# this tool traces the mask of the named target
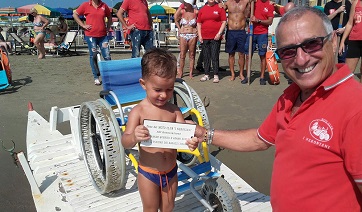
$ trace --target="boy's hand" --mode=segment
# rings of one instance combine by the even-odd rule
[[[195,133],[193,138],[189,139],[186,142],[186,146],[187,144],[190,150],[191,151],[193,151],[199,146],[197,145],[205,140],[205,133],[207,133],[207,130],[205,128],[198,125],[196,125]]]
[[[186,144],[189,148],[191,152],[195,150],[197,147],[198,149],[199,139],[197,137],[193,137],[193,138],[187,140],[186,143]]]
[[[137,143],[143,141],[149,140],[150,138],[149,132],[147,128],[143,125],[140,125],[136,127],[134,131],[134,138]]]

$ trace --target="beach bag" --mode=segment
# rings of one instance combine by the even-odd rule
[[[10,83],[11,85],[12,80],[12,76],[11,71],[9,60],[7,53],[0,48],[0,70],[5,70],[7,77],[9,85]]]

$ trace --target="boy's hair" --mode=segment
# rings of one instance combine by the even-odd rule
[[[177,60],[175,56],[171,53],[163,49],[159,48],[153,48],[146,52],[143,56],[141,61],[142,71],[142,78],[147,80],[150,76],[155,75],[164,78],[176,78],[177,68]]]

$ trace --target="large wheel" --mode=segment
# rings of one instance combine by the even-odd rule
[[[126,169],[124,148],[121,144],[121,133],[120,128],[113,112],[108,103],[104,99],[99,99],[95,101],[84,102],[80,108],[80,115],[79,122],[81,131],[80,136],[84,156],[87,168],[94,186],[101,194],[105,194],[123,188],[125,184],[125,173]]]
[[[185,106],[190,107],[194,106],[200,113],[202,117],[202,121],[205,128],[210,128],[210,125],[206,109],[203,102],[199,96],[196,92],[192,87],[188,86],[189,90],[188,90],[184,84],[177,82],[176,81],[174,89],[176,94],[180,97],[181,102],[176,98],[174,100],[177,105],[180,106],[179,104],[185,104]],[[193,118],[194,121],[197,121],[194,117]]]
[[[172,98],[172,103],[173,103],[180,107],[186,107],[190,108],[195,107],[200,113],[202,117],[202,121],[204,126],[207,128],[210,126],[208,118],[205,107],[202,101],[196,92],[192,87],[188,86],[189,90],[186,87],[182,82],[176,82],[174,89],[175,90],[173,100]],[[197,159],[198,158],[191,154],[180,152],[177,155],[177,160],[178,160],[187,166],[191,166],[196,163]],[[197,122],[197,118],[194,116],[189,116],[185,118],[191,120]]]
[[[241,211],[241,207],[238,199],[233,189],[229,183],[223,178],[219,177],[220,178],[211,178],[205,181],[205,182],[202,187],[201,192],[201,193],[208,203],[215,208],[214,211],[216,212],[220,212],[229,211],[236,212]]]

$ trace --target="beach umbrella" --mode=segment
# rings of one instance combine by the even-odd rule
[[[53,8],[54,10],[59,12],[62,17],[63,15],[63,17],[68,15],[72,15],[73,14],[73,10],[72,10],[65,8]]]
[[[17,9],[13,7],[3,7],[5,8],[0,8],[0,16],[17,16],[19,15]]]
[[[165,10],[166,14],[172,14],[176,13],[176,9],[173,8],[165,5],[161,5]]]
[[[164,15],[166,14],[166,10],[160,5],[154,5],[150,7],[149,10],[152,16],[153,14],[153,16],[160,15]]]
[[[23,16],[19,18],[18,21],[19,22],[27,22],[28,20],[28,16]]]
[[[32,4],[23,6],[17,8],[18,13],[29,14],[31,9],[32,8],[34,7],[38,12],[38,14],[49,16],[53,17],[60,16],[60,12],[59,12],[52,8],[45,6],[37,4]]]
[[[66,19],[73,19],[73,10],[65,8],[55,8],[53,9],[59,12],[60,12],[60,16],[61,16]],[[81,18],[83,18],[82,16]]]
[[[0,8],[0,16],[7,16],[11,17],[10,19],[10,23],[12,26],[13,22],[13,16],[20,16],[20,15],[15,7],[3,7],[5,8]],[[9,22],[9,19],[8,20]]]
[[[117,3],[113,6],[113,8],[118,10],[122,4],[124,2],[122,1],[121,1]]]

